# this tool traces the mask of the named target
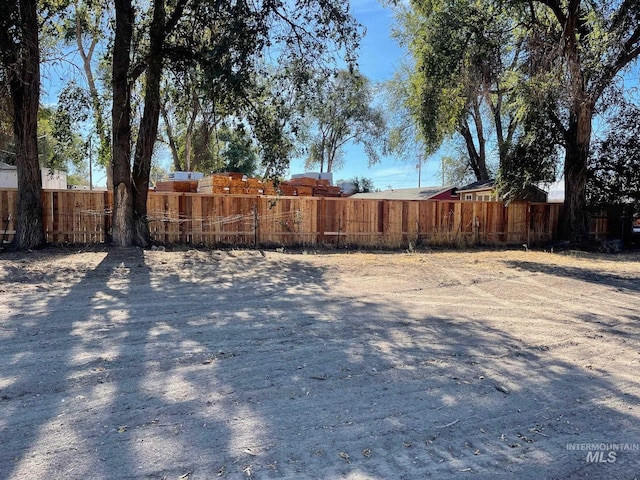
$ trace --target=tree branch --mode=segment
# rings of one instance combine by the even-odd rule
[[[626,66],[640,56],[640,25],[624,43],[619,55],[610,65],[605,67],[604,72],[592,91],[592,99],[594,103],[600,98],[606,88],[617,74]]]
[[[562,10],[561,6],[557,0],[533,0],[531,1],[536,2],[546,6],[554,13],[554,15],[560,24],[564,26],[566,24],[567,18]]]

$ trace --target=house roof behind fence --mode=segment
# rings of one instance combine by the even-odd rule
[[[401,200],[427,200],[441,193],[446,192],[455,188],[454,186],[429,186],[429,187],[402,189],[391,189],[377,192],[359,193],[353,195],[349,198],[374,199]]]

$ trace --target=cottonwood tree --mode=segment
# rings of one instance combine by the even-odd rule
[[[6,82],[11,97],[18,180],[18,199],[16,225],[16,230],[12,247],[18,249],[38,248],[45,243],[42,216],[41,189],[42,185],[38,154],[37,121],[40,91],[40,59],[38,2],[34,0],[4,0],[0,5],[0,83]]]
[[[342,160],[344,146],[349,143],[362,144],[371,164],[379,162],[379,153],[383,147],[382,141],[386,131],[386,122],[381,110],[373,105],[373,91],[368,79],[357,71],[340,70],[335,76],[318,75],[312,81],[312,94],[304,114],[311,122],[308,149],[307,168],[319,167],[320,172],[331,172]]]
[[[214,99],[207,95],[205,84],[206,80],[202,71],[196,64],[185,70],[170,71],[164,76],[161,92],[161,113],[164,130],[163,138],[170,148],[175,171],[206,171],[212,169],[212,158],[210,140],[218,124],[224,117],[224,108]]]
[[[111,140],[110,121],[108,117],[108,93],[101,78],[105,66],[99,62],[107,60],[105,56],[108,52],[105,45],[108,40],[110,7],[109,3],[103,0],[96,0],[89,2],[82,2],[76,0],[69,3],[69,14],[65,16],[60,26],[64,33],[66,44],[75,46],[81,61],[81,68],[86,81],[86,92],[89,102],[84,99],[80,87],[76,86],[74,94],[76,99],[80,99],[84,107],[92,113],[93,121],[93,127],[98,139],[97,162],[106,168],[108,190],[113,188],[111,164]]]
[[[477,180],[490,179],[489,156],[494,145],[500,164],[506,158],[517,127],[515,111],[508,102],[512,79],[511,73],[518,63],[520,55],[520,43],[515,39],[513,22],[502,14],[500,9],[485,2],[414,0],[409,7],[399,7],[396,12],[397,26],[393,36],[411,53],[412,62],[410,70],[404,67],[396,73],[397,77],[389,86],[395,97],[400,97],[402,106],[420,126],[420,140],[424,147],[423,156],[429,156],[436,152],[446,140],[459,136],[466,151],[465,168],[469,168]],[[405,136],[400,137],[399,133],[408,129],[401,123],[392,139],[392,146],[402,148]]]
[[[529,145],[540,145],[558,141],[564,152],[563,164],[565,187],[565,197],[561,233],[563,238],[579,242],[585,241],[589,234],[589,220],[586,201],[589,155],[592,137],[594,115],[603,113],[608,107],[602,96],[617,83],[617,76],[635,63],[640,53],[640,3],[635,0],[622,0],[614,2],[602,0],[511,0],[506,3],[512,7],[511,15],[519,19],[526,34],[524,47],[528,57],[521,81],[525,95],[521,95],[521,104],[526,112],[534,117],[527,132]],[[540,162],[547,162],[554,151],[549,148],[547,157],[539,157]]]
[[[311,95],[303,113],[310,123],[308,142],[308,157],[306,163],[307,168],[319,167],[320,171],[330,172],[343,162],[343,147],[349,143],[362,144],[371,165],[378,162],[386,127],[385,119],[381,110],[373,105],[373,90],[368,79],[357,71],[341,70],[335,76],[316,75],[312,81]]]
[[[137,25],[132,0],[115,0],[116,15],[112,74],[113,96],[112,122],[113,126],[113,167],[114,189],[113,242],[119,246],[148,245],[147,200],[151,159],[158,131],[160,108],[160,86],[166,62],[171,60],[173,68],[194,63],[202,65],[211,89],[221,98],[242,98],[255,72],[257,61],[270,48],[280,57],[304,57],[309,62],[320,61],[331,47],[351,53],[359,38],[358,28],[345,6],[339,6],[326,0],[290,2],[286,3],[266,1],[259,4],[240,2],[218,4],[216,9],[211,9],[209,3],[195,0],[178,0],[174,2],[154,0],[144,21]],[[131,120],[131,85],[144,73],[144,107],[133,156],[131,152],[132,129]],[[131,56],[134,50],[137,54],[132,64]]]

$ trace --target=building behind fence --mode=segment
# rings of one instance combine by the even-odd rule
[[[211,195],[171,192],[149,192],[148,213],[151,236],[155,242],[170,244],[249,246],[265,245],[294,246],[328,245],[379,248],[395,248],[426,245],[496,245],[519,244],[538,245],[555,240],[562,205],[545,203],[512,203],[507,206],[500,202],[416,201],[338,198],[249,196],[245,195]],[[108,241],[111,226],[112,196],[108,191],[43,191],[43,219],[47,242],[58,244],[78,244],[101,243]],[[0,213],[3,242],[11,241],[15,232],[17,190],[0,190]],[[598,236],[606,236],[606,222],[599,220],[594,225]]]

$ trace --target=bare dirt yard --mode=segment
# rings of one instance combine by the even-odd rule
[[[97,249],[57,249],[0,255],[0,479],[420,479],[424,478],[593,479],[640,479],[640,256],[500,251],[393,253],[306,252]]]

